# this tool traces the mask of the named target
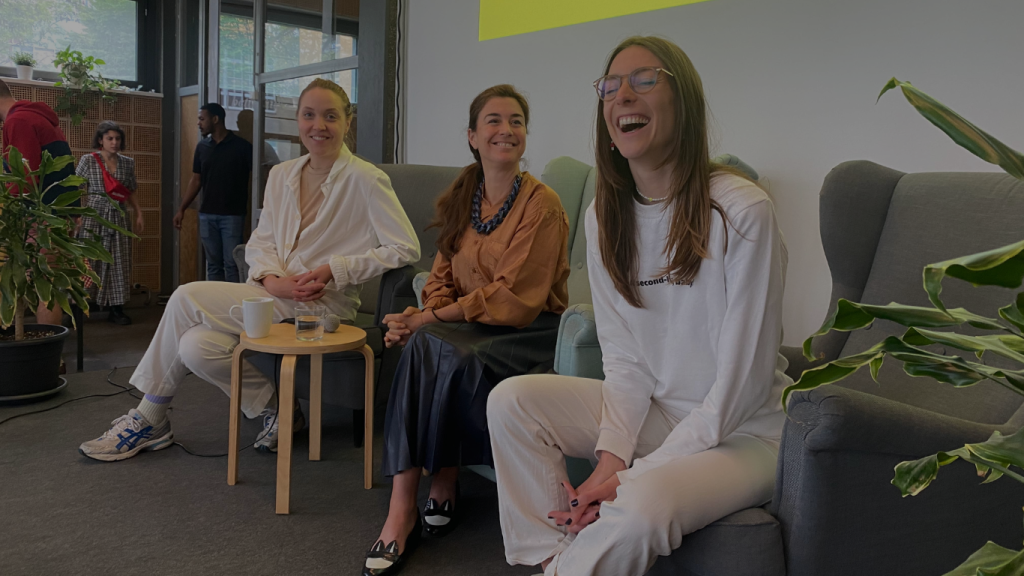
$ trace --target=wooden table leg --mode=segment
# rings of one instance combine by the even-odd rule
[[[281,370],[281,381],[280,385],[278,415],[279,422],[276,500],[276,514],[289,514],[291,463],[293,436],[295,392],[294,386],[296,362],[296,355],[283,355]]]
[[[361,350],[365,361],[364,420],[364,489],[372,489],[373,463],[373,443],[374,399],[374,356],[372,350],[367,344]]]
[[[231,379],[229,427],[228,475],[227,484],[232,485],[237,484],[240,427],[241,419],[241,385],[243,369],[243,354],[245,347],[241,343],[236,346],[233,354]]]
[[[321,460],[321,429],[322,407],[322,370],[323,354],[311,354],[310,359],[310,420],[309,443],[309,461],[317,461]]]

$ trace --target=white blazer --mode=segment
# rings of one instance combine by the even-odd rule
[[[420,248],[417,236],[392,187],[388,176],[372,164],[354,155],[344,146],[321,188],[325,197],[313,223],[305,231],[295,245],[301,219],[299,203],[301,169],[309,161],[309,154],[274,166],[269,175],[260,220],[246,247],[246,261],[250,267],[247,284],[262,286],[261,279],[271,274],[283,277],[304,273],[328,262],[334,276],[320,302],[343,319],[353,321],[360,303],[359,285],[389,270],[419,261]]]

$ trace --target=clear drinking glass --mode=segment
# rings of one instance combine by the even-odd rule
[[[313,341],[322,339],[324,331],[324,326],[325,306],[321,305],[301,305],[296,307],[295,314],[296,339],[306,341]]]

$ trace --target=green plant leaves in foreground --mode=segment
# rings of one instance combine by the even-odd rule
[[[961,565],[943,576],[1018,576],[1024,573],[1024,551],[1016,551],[1005,548],[989,541],[980,549],[974,553]]]
[[[1019,288],[1024,280],[1024,240],[1016,243],[980,253],[965,256],[926,266],[923,273],[925,289],[932,304],[942,310],[946,309],[939,297],[942,290],[941,282],[946,275],[971,283],[976,286],[998,286],[1008,288]]]
[[[940,452],[915,461],[902,462],[896,466],[892,484],[899,488],[903,496],[916,495],[929,486],[938,474],[939,468],[960,459],[973,463],[977,468],[979,476],[986,478],[987,483],[1006,475],[1024,483],[1024,477],[1010,469],[1010,465],[1024,470],[1024,428],[1008,436],[1004,436],[996,430],[986,442],[974,444],[967,444],[961,448],[947,452]]]
[[[967,336],[949,332],[940,332],[911,327],[901,338],[893,336],[861,353],[838,359],[805,371],[795,383],[784,390],[782,399],[783,407],[788,411],[788,399],[793,392],[810,390],[842,380],[866,365],[870,366],[872,378],[877,381],[878,373],[886,356],[901,362],[906,373],[915,377],[926,377],[957,387],[970,386],[984,380],[991,380],[1019,394],[1024,395],[1024,370],[1013,370],[997,368],[978,362],[972,362],[960,357],[934,353],[917,346],[939,344],[973,352],[979,357],[989,351],[1004,357],[1016,360],[1021,357],[1024,350],[1024,340],[1014,335],[1004,334],[988,336]]]
[[[1008,173],[1020,180],[1024,180],[1024,155],[1012,149],[974,125],[952,110],[907,82],[900,81],[893,76],[879,94],[879,99],[888,91],[898,87],[906,99],[919,113],[944,132],[958,144],[983,160],[1001,167]]]
[[[832,315],[828,317],[816,333],[812,334],[803,344],[804,355],[809,360],[815,360],[810,348],[814,337],[823,335],[832,330],[843,331],[852,331],[870,326],[875,319],[889,320],[908,327],[919,327],[932,328],[956,326],[966,323],[977,328],[991,330],[1005,330],[1004,326],[994,319],[984,317],[970,312],[962,308],[944,310],[891,303],[883,306],[861,304],[844,299],[839,299],[836,309]]]

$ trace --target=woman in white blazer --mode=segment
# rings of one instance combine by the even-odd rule
[[[419,260],[418,239],[385,174],[371,164],[354,156],[343,143],[352,118],[352,106],[343,88],[332,82],[318,78],[303,90],[299,98],[298,125],[301,141],[310,153],[274,167],[269,176],[261,218],[246,247],[246,260],[250,267],[247,283],[195,282],[178,287],[170,299],[153,340],[130,382],[146,394],[139,406],[113,422],[112,427],[99,438],[81,444],[81,454],[102,461],[124,460],[146,450],[158,450],[172,445],[173,436],[166,410],[184,376],[191,372],[229,393],[232,357],[243,326],[227,312],[248,297],[273,297],[275,322],[291,316],[297,304],[315,301],[348,322],[354,320],[359,303],[359,285],[387,271]],[[249,419],[264,414],[264,429],[254,446],[260,451],[277,452],[277,401],[274,384],[250,365],[245,364],[242,383],[242,410]],[[296,417],[296,428],[305,425],[301,417]]]

